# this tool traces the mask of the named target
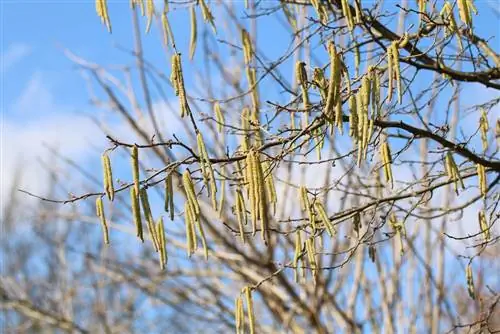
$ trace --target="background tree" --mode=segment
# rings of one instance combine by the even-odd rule
[[[98,65],[65,51],[87,80],[92,103],[110,112],[108,120],[96,119],[110,145],[101,150],[103,171],[81,166],[51,150],[51,161],[62,161],[70,172],[64,174],[47,163],[52,188],[45,194],[28,194],[42,199],[23,226],[3,234],[2,319],[7,331],[125,332],[176,333],[214,332],[297,333],[492,332],[499,331],[498,231],[500,162],[498,158],[500,57],[489,43],[492,28],[478,22],[483,15],[496,15],[488,5],[467,0],[436,2],[289,1],[240,3],[197,1],[159,3],[133,0],[134,49],[121,48],[134,62],[123,66]],[[160,32],[170,68],[147,60],[142,31]],[[96,9],[107,29],[112,31],[113,9],[105,0],[97,0]],[[83,185],[70,184],[69,180],[76,171],[86,179]],[[22,203],[14,197],[8,212],[22,211]],[[17,226],[16,215],[6,214],[4,225]],[[480,92],[490,98],[479,103],[470,96]]]

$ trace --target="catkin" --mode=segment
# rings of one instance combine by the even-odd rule
[[[316,280],[317,274],[316,265],[316,261],[315,256],[316,258],[315,244],[314,240],[315,242],[314,236],[310,237],[306,240],[306,250],[310,268],[311,268],[314,279],[315,282]]]
[[[140,191],[141,204],[142,204],[143,211],[146,221],[146,222],[150,235],[155,251],[158,252],[160,248],[158,239],[156,235],[156,231],[154,222],[151,210],[147,193],[147,190],[143,188]]]
[[[103,235],[105,244],[109,244],[109,238],[107,222],[105,216],[103,205],[102,197],[98,196],[96,200],[96,213],[100,220],[103,230]]]
[[[236,330],[237,334],[243,333],[241,334],[245,334],[244,327],[245,329],[244,322],[244,316],[243,299],[239,296],[238,296],[235,301],[235,316]]]
[[[387,51],[387,68],[388,78],[387,99],[387,103],[391,103],[392,99],[393,91],[393,54],[392,56],[393,48],[388,46]]]
[[[168,261],[168,256],[166,250],[166,243],[164,227],[163,219],[164,218],[160,217],[157,223],[156,228],[156,234],[158,238],[160,251],[159,253],[160,259],[160,266],[163,271]]]
[[[155,8],[154,7],[154,1],[152,0],[147,0],[146,8],[147,24],[146,29],[146,33],[149,33],[153,17],[154,17]]]
[[[466,268],[466,282],[469,295],[472,299],[475,299],[475,291],[471,263],[469,263]]]
[[[453,158],[453,156],[451,152],[447,152],[445,160],[445,163],[448,176],[450,181],[454,181],[454,188],[457,195],[458,195],[458,183],[459,181],[462,188],[463,189],[465,189],[465,186],[461,177],[460,174],[459,170]]]
[[[384,141],[381,145],[381,159],[383,163],[384,174],[385,176],[386,182],[390,183],[392,188],[393,185],[392,167],[391,169],[392,162],[392,159],[389,146],[387,141],[385,138]]]
[[[109,32],[111,33],[112,31],[111,25],[108,12],[107,5],[107,0],[96,0],[95,4],[97,13],[100,18],[102,23],[105,24]]]
[[[198,217],[200,213],[199,203],[198,202],[195,191],[193,182],[192,181],[190,173],[187,169],[183,174],[183,185],[185,190],[189,205],[192,207],[193,213],[196,217]]]
[[[490,232],[488,224],[486,220],[486,216],[484,211],[482,210],[478,212],[478,216],[479,226],[482,233],[483,233],[484,241],[487,242],[490,240]]]
[[[481,109],[481,115],[479,121],[479,126],[481,137],[482,146],[484,151],[486,151],[488,147],[488,135],[489,125],[487,115],[484,109]]]
[[[246,209],[242,193],[239,189],[236,189],[236,205],[235,209],[239,228],[240,238],[243,243],[245,243],[245,238],[244,223],[246,226],[247,222]]]
[[[303,109],[307,111],[310,107],[310,103],[308,91],[308,83],[307,72],[305,67],[305,63],[300,61],[297,61],[296,66],[296,75],[297,83],[301,86],[303,105]]]
[[[202,15],[203,18],[205,22],[209,22],[215,34],[216,33],[217,33],[213,15],[212,14],[209,8],[205,2],[204,0],[199,0],[199,4],[201,5]]]
[[[301,207],[302,211],[304,211],[309,214],[308,215],[309,223],[310,221],[313,230],[313,234],[316,230],[316,224],[313,210],[312,209],[307,193],[307,189],[303,186],[302,185],[299,189]]]
[[[134,224],[136,228],[136,235],[143,243],[144,241],[142,224],[141,213],[140,215],[139,197],[135,190],[135,187],[130,187],[130,196],[132,211],[133,218],[134,220]]]
[[[314,206],[318,215],[323,223],[330,237],[334,237],[333,236],[335,232],[330,220],[323,206],[319,201],[315,201]]]
[[[183,77],[181,61],[180,54],[175,52],[171,59],[172,67],[170,79],[175,91],[175,95],[179,97],[179,101],[181,114],[181,118],[189,114],[189,108],[186,95]]]
[[[251,41],[250,37],[248,33],[245,29],[241,29],[241,37],[243,46],[244,58],[245,64],[248,65],[251,63],[252,58],[253,54],[253,50]]]
[[[216,119],[217,125],[217,131],[220,133],[224,132],[223,131],[223,127],[225,123],[224,114],[223,116],[219,102],[215,102],[214,105],[214,111]]]
[[[295,282],[298,282],[299,270],[299,260],[302,255],[302,242],[301,237],[300,230],[297,230],[295,234],[295,249],[293,262],[294,270],[294,278]]]
[[[205,234],[202,226],[199,217],[198,218],[194,220],[194,222],[197,228],[202,242],[202,246],[204,251],[204,256],[205,260],[208,260],[208,246],[207,246]]]
[[[165,45],[168,45],[170,40],[170,44],[172,47],[175,43],[172,31],[167,17],[167,13],[165,12],[163,12],[161,16],[163,32],[164,42]]]
[[[446,1],[443,6],[442,11],[441,9],[440,16],[441,16],[447,20],[447,25],[445,28],[445,36],[447,37],[453,34],[456,34],[457,42],[459,46],[460,50],[463,50],[463,45],[461,39],[460,31],[458,27],[457,23],[453,14],[453,9],[451,4],[447,1]]]
[[[312,4],[322,24],[327,24],[328,22],[328,13],[327,8],[326,8],[321,0],[311,0],[311,4]]]
[[[254,334],[255,332],[255,317],[254,313],[252,296],[251,292],[251,288],[247,286],[247,287],[244,288],[245,298],[246,296],[247,309],[249,326],[250,334]]]
[[[340,59],[339,55],[338,55],[334,44],[330,41],[328,44],[328,49],[330,57],[330,64],[331,70],[329,84],[328,89],[328,93],[325,106],[324,113],[331,121],[333,121],[334,115],[334,107],[337,103],[337,99],[340,99],[340,90],[341,84],[340,80],[341,76]]]
[[[201,132],[197,132],[197,136],[198,152],[200,160],[200,165],[202,172],[205,184],[209,192],[211,198],[212,206],[217,211],[216,194],[217,190],[214,172],[212,164],[211,164]]]
[[[111,165],[109,156],[107,154],[103,154],[102,157],[102,162],[104,181],[104,186],[106,194],[109,200],[112,201],[114,200],[114,192],[113,179]]]
[[[477,168],[478,180],[480,192],[484,199],[486,199],[487,189],[487,183],[485,169],[481,164],[477,164],[476,166]]]
[[[393,50],[392,54],[393,60],[394,72],[395,76],[398,95],[398,103],[401,104],[402,102],[402,88],[401,79],[400,68],[399,55],[399,51],[397,42],[393,42],[392,45]]]
[[[189,49],[189,56],[190,60],[192,60],[194,56],[196,48],[197,38],[197,27],[196,14],[195,7],[193,4],[190,8],[190,27],[191,31]]]
[[[170,214],[170,220],[173,221],[174,219],[174,203],[173,190],[172,177],[172,173],[170,173],[166,176],[165,181],[165,197],[164,210]]]
[[[190,203],[186,202],[184,208],[185,218],[186,240],[186,248],[188,257],[192,257],[191,256],[194,251],[194,242],[196,241],[195,237],[193,240],[192,225],[193,227],[193,217],[194,213],[192,211],[192,207],[188,204]]]
[[[131,150],[131,154],[132,170],[134,186],[136,195],[139,196],[140,192],[140,188],[139,169],[139,153],[137,145],[134,145]]]
[[[351,35],[354,29],[354,21],[349,5],[348,0],[341,0],[342,11],[345,19],[347,23],[348,28],[351,33]]]

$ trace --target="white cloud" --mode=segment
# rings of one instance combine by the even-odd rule
[[[13,177],[19,168],[21,175],[20,184],[16,187],[38,194],[43,194],[48,185],[48,178],[46,172],[41,167],[37,159],[42,157],[46,162],[48,155],[47,146],[55,148],[60,154],[76,161],[82,162],[89,156],[92,145],[99,141],[105,141],[104,136],[100,136],[100,130],[91,120],[83,115],[72,113],[69,107],[58,104],[45,79],[42,74],[36,73],[31,78],[17,100],[9,106],[9,111],[5,114],[1,133],[1,152],[0,193],[2,200],[1,206],[3,210],[8,201],[7,195],[12,187]],[[34,203],[23,195],[23,201]],[[49,160],[51,164],[55,167],[58,162]]]
[[[22,59],[31,53],[31,48],[29,45],[21,43],[15,43],[9,45],[5,51],[0,55],[0,65],[1,63],[0,72],[2,74],[6,72]]]

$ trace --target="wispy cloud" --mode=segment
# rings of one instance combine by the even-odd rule
[[[25,57],[31,53],[31,48],[29,45],[21,43],[13,43],[8,46],[5,51],[0,54],[0,73],[5,73],[10,69],[17,63]]]

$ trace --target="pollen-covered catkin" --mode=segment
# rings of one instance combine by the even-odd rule
[[[171,172],[166,176],[165,181],[165,197],[164,210],[170,214],[170,220],[173,221],[174,219],[174,200],[173,193],[172,176],[172,172]]]
[[[98,196],[96,200],[96,213],[100,220],[102,227],[103,231],[103,235],[105,244],[109,244],[109,238],[107,222],[105,216],[102,198],[101,196]]]
[[[302,243],[300,230],[297,230],[295,234],[295,249],[293,262],[294,270],[294,278],[295,282],[298,282],[299,270],[299,260],[302,255]]]
[[[196,48],[197,40],[197,27],[196,14],[195,7],[193,4],[190,8],[190,25],[191,31],[189,49],[189,56],[190,60],[192,60],[194,56]]]
[[[244,288],[245,298],[246,296],[247,309],[249,326],[250,334],[254,334],[255,332],[255,316],[253,306],[253,301],[251,292],[251,288],[247,286],[247,287]]]
[[[162,270],[164,269],[166,265],[168,260],[168,256],[166,250],[166,244],[165,233],[164,228],[163,217],[160,216],[156,225],[156,234],[158,238],[160,251],[159,253],[160,261],[160,266]]]
[[[331,223],[330,219],[327,214],[323,206],[319,201],[315,201],[314,204],[315,210],[317,214],[323,223],[323,224],[327,231],[330,237],[334,237],[333,236],[335,232],[332,224]]]
[[[242,28],[241,33],[241,37],[243,46],[244,58],[245,64],[248,65],[250,64],[253,56],[253,49],[251,41],[250,36],[246,30]]]
[[[479,186],[480,192],[484,199],[485,197],[486,199],[487,189],[487,183],[485,169],[481,164],[477,164],[477,170]]]
[[[466,268],[466,282],[469,295],[472,299],[475,299],[475,291],[471,263],[468,263],[467,267]]]
[[[154,15],[155,9],[154,4],[154,0],[147,0],[146,9],[147,22],[146,29],[146,33],[149,33],[151,25]]]
[[[139,155],[138,146],[134,145],[131,150],[131,154],[132,170],[134,186],[136,195],[139,196],[140,192],[140,188],[139,169]]]
[[[478,216],[479,226],[482,233],[483,233],[484,241],[487,242],[490,240],[490,232],[488,224],[486,219],[486,215],[484,211],[485,210],[482,210],[478,212]]]
[[[157,237],[156,234],[155,224],[153,218],[150,206],[148,197],[147,190],[143,188],[143,189],[140,190],[140,195],[143,211],[146,221],[146,222],[150,235],[155,251],[158,252],[160,248],[159,247],[159,242]]]
[[[220,134],[221,133],[223,132],[223,128],[225,121],[224,116],[221,110],[221,108],[219,102],[215,102],[214,105],[214,111],[217,124],[217,130]]]
[[[111,25],[108,12],[107,5],[107,0],[96,0],[96,11],[101,20],[102,23],[106,25],[107,28],[110,33],[112,32]]]
[[[175,43],[172,31],[168,20],[167,13],[163,12],[161,16],[162,25],[163,31],[164,45],[168,45],[170,41],[170,44],[172,47]]]
[[[179,97],[179,105],[181,113],[181,118],[189,114],[189,108],[187,100],[187,96],[185,90],[181,60],[179,52],[172,55],[171,62],[172,67],[171,72],[170,80],[175,91],[175,95]]]
[[[143,243],[144,241],[142,224],[141,213],[140,215],[139,197],[135,190],[134,186],[130,187],[130,196],[132,211],[133,218],[135,227],[136,227],[136,235]]]
[[[487,115],[484,109],[481,110],[481,115],[479,121],[479,126],[481,137],[482,146],[484,151],[486,151],[488,147],[488,135],[489,125]]]
[[[106,194],[109,200],[112,201],[114,200],[114,189],[112,172],[110,160],[109,156],[107,154],[103,154],[102,157],[102,162],[104,181],[104,186]]]
[[[209,22],[215,34],[216,33],[217,33],[213,15],[212,14],[209,8],[205,2],[204,0],[198,0],[199,3],[201,7],[202,12],[202,16],[205,22]]]

